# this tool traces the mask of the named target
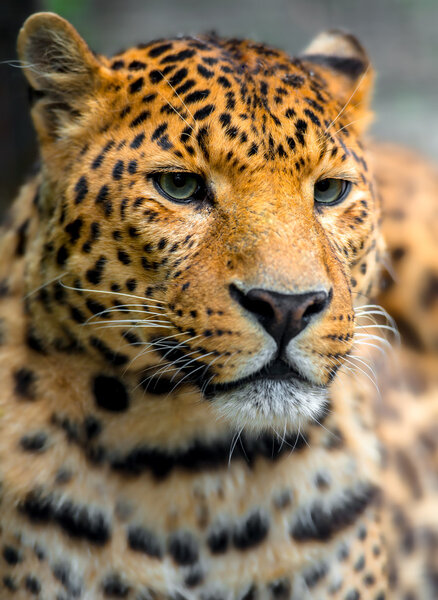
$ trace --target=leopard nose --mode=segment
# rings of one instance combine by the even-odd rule
[[[267,332],[275,341],[279,348],[285,348],[291,339],[298,335],[313,319],[327,308],[332,298],[332,289],[328,293],[324,290],[299,294],[283,294],[263,289],[252,289],[245,293],[240,290],[236,285],[230,285],[230,294],[244,309],[253,315]]]

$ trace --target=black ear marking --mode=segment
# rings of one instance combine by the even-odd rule
[[[367,54],[362,46],[355,36],[341,30],[329,30],[318,35],[311,43],[301,56],[303,60],[328,68],[351,79],[356,79],[362,75],[366,71],[370,64]]]
[[[322,54],[305,55],[305,60],[331,69],[352,79],[356,79],[365,72],[368,65],[363,61],[359,59],[336,56],[329,56]]]

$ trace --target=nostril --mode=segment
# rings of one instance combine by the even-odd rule
[[[272,319],[275,315],[272,305],[268,302],[253,295],[250,291],[246,294],[241,291],[234,284],[230,284],[230,296],[234,299],[245,309],[263,319]]]
[[[325,292],[319,292],[313,297],[303,313],[302,318],[303,320],[308,321],[310,320],[312,316],[317,314],[323,311],[328,305],[331,301],[333,293],[332,288],[327,295]]]

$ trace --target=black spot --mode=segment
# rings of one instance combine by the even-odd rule
[[[179,62],[192,57],[195,55],[196,51],[193,49],[186,49],[174,54],[168,55],[161,60],[161,64],[164,64],[174,62]]]
[[[143,77],[139,77],[139,78],[132,82],[129,86],[129,93],[135,93],[142,89],[144,82],[144,81]]]
[[[92,543],[100,546],[105,544],[110,539],[110,527],[107,519],[100,511],[91,509],[85,505],[78,505],[68,500],[55,508],[54,513],[54,519],[63,530],[67,534],[74,538],[84,539]]]
[[[130,147],[134,149],[138,149],[142,144],[144,140],[145,136],[145,134],[144,133],[140,133],[134,138],[130,145]],[[134,162],[135,162],[136,165],[136,161],[131,161]]]
[[[2,580],[5,587],[12,592],[13,592],[17,591],[18,587],[18,586],[14,578],[8,575],[4,575]]]
[[[127,289],[131,292],[135,291],[137,285],[137,281],[135,279],[131,278],[132,279],[128,279],[125,284]]]
[[[177,71],[174,74],[169,80],[169,82],[170,86],[174,88],[174,87],[178,86],[187,75],[188,74],[188,70],[186,68],[182,68]]]
[[[231,88],[231,84],[229,80],[224,76],[219,76],[217,79],[217,81],[220,85],[226,89],[227,89]]]
[[[102,256],[96,261],[93,269],[86,270],[86,277],[89,282],[95,284],[93,285],[98,285],[101,281],[103,273],[104,268],[107,261],[106,257]]]
[[[15,393],[19,396],[23,398],[32,400],[35,399],[35,395],[36,393],[35,389],[36,377],[33,371],[24,367],[19,369],[13,373],[14,383],[15,381],[14,389]]]
[[[158,139],[163,135],[166,130],[168,126],[167,123],[163,123],[157,127],[154,131],[152,135],[151,140],[154,141]]]
[[[231,121],[231,115],[228,113],[222,113],[219,118],[219,120],[223,127],[228,127]]]
[[[131,549],[135,551],[141,552],[153,557],[160,558],[162,557],[163,552],[157,536],[148,529],[141,527],[130,526],[128,530],[128,544]]]
[[[148,378],[145,380],[141,380],[140,384],[145,392],[149,394],[158,395],[169,394],[175,386],[175,382],[172,382],[171,380],[164,377],[157,378]]]
[[[237,523],[234,529],[233,536],[233,542],[235,547],[240,550],[245,550],[259,544],[266,538],[269,528],[269,524],[267,516],[256,510]]]
[[[296,115],[296,113],[294,109],[292,108],[288,108],[285,112],[286,119],[287,118],[294,118]]]
[[[102,409],[112,412],[121,412],[127,410],[129,406],[129,398],[125,387],[119,379],[103,375],[99,375],[93,379],[93,391],[96,403]]]
[[[128,165],[128,171],[131,175],[136,173],[137,169],[137,161],[135,160],[131,160]]]
[[[140,338],[134,333],[131,331],[122,331],[122,334],[123,338],[127,340],[129,344],[135,345],[139,345],[141,342]]]
[[[360,593],[355,589],[351,590],[345,595],[345,600],[360,600]]]
[[[210,90],[206,89],[202,90],[198,90],[187,95],[184,100],[186,104],[196,103],[197,102],[205,99],[210,94]]]
[[[438,273],[428,272],[425,277],[426,279],[425,283],[422,288],[420,295],[420,302],[422,309],[429,310],[434,304],[438,302]]]
[[[112,211],[112,205],[111,201],[108,196],[109,196],[109,188],[107,184],[104,184],[100,189],[95,200],[96,204],[103,204],[106,216],[110,215]]]
[[[96,169],[101,166],[102,163],[106,153],[113,147],[115,143],[114,140],[110,140],[105,146],[102,150],[102,151],[94,160],[91,166],[92,170]]]
[[[122,264],[127,265],[131,263],[131,259],[129,255],[124,251],[119,249],[117,255],[118,259]]]
[[[74,189],[75,195],[75,204],[78,204],[83,201],[88,192],[88,185],[87,180],[85,176],[81,176],[77,182]]]
[[[365,566],[365,559],[364,555],[361,555],[358,559],[354,565],[354,570],[358,572],[363,570]]]
[[[207,79],[211,79],[214,75],[214,71],[211,70],[207,68],[200,64],[198,64],[197,69],[200,75],[201,75]]]
[[[230,533],[228,528],[224,525],[220,524],[215,524],[211,529],[208,534],[207,539],[207,543],[210,549],[213,554],[218,554],[226,552],[229,545],[230,537]]]
[[[296,89],[302,87],[305,81],[304,77],[301,76],[296,74],[288,74],[284,76],[283,81],[286,84]]]
[[[156,84],[160,82],[164,77],[163,73],[161,71],[157,70],[153,70],[149,73],[149,77],[152,84]]]
[[[96,437],[100,434],[102,430],[102,426],[100,421],[93,415],[89,415],[84,419],[84,423],[83,425],[85,434],[87,439],[90,440]]]
[[[198,563],[189,568],[184,580],[185,585],[192,588],[200,584],[204,579],[204,572],[202,568]]]
[[[47,434],[43,432],[38,432],[36,433],[23,436],[20,440],[20,445],[23,450],[30,452],[38,452],[44,450],[47,440]]]
[[[406,254],[406,248],[399,246],[401,247],[395,247],[391,252],[391,256],[394,262],[398,262],[403,259],[403,258]]]
[[[83,224],[83,220],[81,218],[77,218],[72,222],[66,225],[65,228],[66,233],[70,236],[70,241],[73,245],[76,242],[80,235],[80,232]]]
[[[247,156],[250,157],[257,154],[258,150],[258,146],[255,142],[253,143],[252,143],[247,153]]]
[[[63,245],[58,249],[56,257],[56,261],[59,266],[63,266],[67,260],[69,256],[69,254],[67,248]]]
[[[72,306],[71,308],[70,306],[70,314],[73,320],[78,323],[82,324],[86,321],[86,317],[84,313],[79,309],[76,307]]]
[[[22,557],[21,552],[14,547],[9,545],[5,545],[3,548],[3,552],[2,552],[4,560],[10,565],[15,565],[21,562],[22,561]]]
[[[17,239],[17,244],[15,252],[17,256],[23,256],[25,251],[27,238],[27,231],[29,224],[29,219],[25,220],[19,227],[17,231],[18,241]]]
[[[114,70],[119,70],[123,68],[124,68],[125,64],[123,60],[116,60],[111,63],[111,68]]]
[[[31,575],[27,575],[25,579],[25,587],[27,591],[34,595],[38,595],[40,593],[41,589],[41,585],[39,581],[35,576]]]
[[[130,591],[130,587],[125,583],[124,583],[119,574],[113,573],[104,578],[102,585],[102,589],[104,596],[108,597],[117,598],[126,598]]]
[[[164,150],[168,150],[172,148],[174,146],[173,145],[170,141],[167,135],[163,135],[157,142],[160,147]]]
[[[42,548],[40,544],[36,543],[35,543],[34,547],[34,551],[35,555],[39,561],[41,561],[45,560],[46,556],[44,549]]]
[[[343,496],[344,499],[337,504],[331,507],[326,507],[319,501],[314,502],[310,509],[310,514],[307,508],[305,513],[297,518],[291,529],[291,535],[297,542],[305,542],[310,540],[327,541],[337,532],[353,524],[356,520],[376,498],[377,490],[374,486],[368,485],[361,485],[358,489],[348,490]]]
[[[112,177],[116,180],[120,180],[123,174],[124,168],[124,164],[122,160],[118,160],[114,166],[112,173]]]
[[[134,71],[140,70],[146,68],[146,64],[144,62],[136,60],[134,60],[130,62],[128,66],[128,69]]]
[[[286,508],[291,505],[293,498],[293,492],[289,489],[279,491],[274,497],[272,502],[277,509],[282,510]]]
[[[193,564],[198,561],[199,555],[198,543],[195,539],[189,532],[181,531],[172,534],[169,539],[168,550],[170,554],[177,564],[184,566]]]
[[[128,362],[128,357],[111,349],[103,340],[94,336],[90,336],[90,342],[91,346],[95,348],[103,357],[108,363],[117,366],[122,366]]]
[[[150,112],[146,110],[144,110],[136,117],[131,121],[130,126],[132,128],[136,127],[145,121],[150,117]],[[134,147],[132,144],[134,143],[132,143],[130,147]]]
[[[215,110],[215,106],[211,104],[209,104],[198,110],[193,114],[195,121],[197,121],[202,120],[211,115],[214,110]]]
[[[277,600],[290,600],[291,585],[289,579],[285,578],[281,578],[271,582],[267,585],[271,593],[271,598]]]
[[[172,43],[166,43],[158,46],[156,46],[149,51],[148,55],[153,58],[155,58],[159,56],[165,52],[171,49],[173,45]]]
[[[326,563],[319,563],[304,571],[303,576],[305,582],[308,588],[311,589],[317,585],[328,573],[328,567]]]
[[[175,92],[180,95],[184,94],[185,93],[191,89],[196,83],[196,81],[192,79],[189,79],[177,88],[176,88]]]
[[[296,134],[296,138],[301,145],[304,145],[305,141],[304,140],[304,134],[306,133],[307,129],[307,122],[301,119],[298,119],[295,123]]]

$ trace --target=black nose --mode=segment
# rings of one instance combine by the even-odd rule
[[[284,294],[262,289],[253,289],[244,294],[234,285],[230,285],[230,294],[241,306],[254,315],[263,327],[276,342],[279,348],[286,347],[289,341],[300,333],[309,323],[313,317],[319,314],[327,307],[331,300],[332,292],[319,291],[300,294]]]

